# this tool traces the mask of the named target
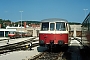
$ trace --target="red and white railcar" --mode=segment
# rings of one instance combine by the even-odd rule
[[[67,45],[68,47],[69,39],[69,28],[70,28],[67,20],[63,19],[55,18],[49,18],[51,19],[47,19],[41,20],[41,25],[40,23],[41,30],[39,32],[39,45],[41,46],[45,46],[51,48],[49,47],[56,46],[60,46]]]
[[[14,31],[9,31],[8,33],[8,37],[13,38],[19,38],[20,36],[20,34],[18,32]]]

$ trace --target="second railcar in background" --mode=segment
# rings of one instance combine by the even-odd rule
[[[33,35],[31,33],[27,32],[19,32],[13,31],[9,31],[8,36],[8,37],[12,38],[16,38],[25,37],[31,37]]]
[[[21,37],[21,33],[19,32],[13,31],[9,31],[8,33],[8,37],[13,38],[20,38]],[[23,34],[22,33],[22,35],[23,35]]]
[[[69,42],[69,31],[70,27],[67,20],[63,19],[55,18],[49,18],[51,19],[47,19],[41,20],[41,25],[40,23],[41,30],[39,32],[39,45],[41,46],[45,46],[49,48],[49,49],[53,49],[51,48],[59,46],[64,46],[64,45],[68,46]]]

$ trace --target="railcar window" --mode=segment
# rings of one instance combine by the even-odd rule
[[[41,29],[42,31],[46,31],[49,30],[49,22],[44,22],[46,23],[42,23]]]
[[[14,32],[12,31],[10,31],[9,34],[14,34]]]
[[[66,29],[68,32],[68,24],[66,22]]]
[[[56,22],[56,30],[59,31],[65,31],[66,30],[65,25],[65,23],[63,22]]]
[[[55,27],[55,24],[54,23],[50,23],[50,30],[53,31],[54,31]]]

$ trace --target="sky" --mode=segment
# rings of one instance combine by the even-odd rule
[[[12,22],[16,22],[21,20],[26,21],[40,21],[44,19],[53,18],[60,18],[68,20],[70,22],[77,22],[82,23],[85,18],[90,11],[90,0],[0,0],[0,19],[3,19],[7,20],[8,19],[12,21]],[[86,9],[88,10],[83,10]],[[19,12],[22,11],[24,12]]]

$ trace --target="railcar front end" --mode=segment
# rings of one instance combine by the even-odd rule
[[[45,46],[50,48],[60,46],[64,46],[64,45],[68,46],[69,32],[69,26],[67,22],[63,21],[59,20],[61,21],[51,21],[47,22],[46,20],[46,22],[42,22],[41,25],[41,29],[39,33],[39,45],[41,46]]]
[[[10,31],[8,34],[9,37],[11,38],[15,38],[15,32],[14,31]]]

